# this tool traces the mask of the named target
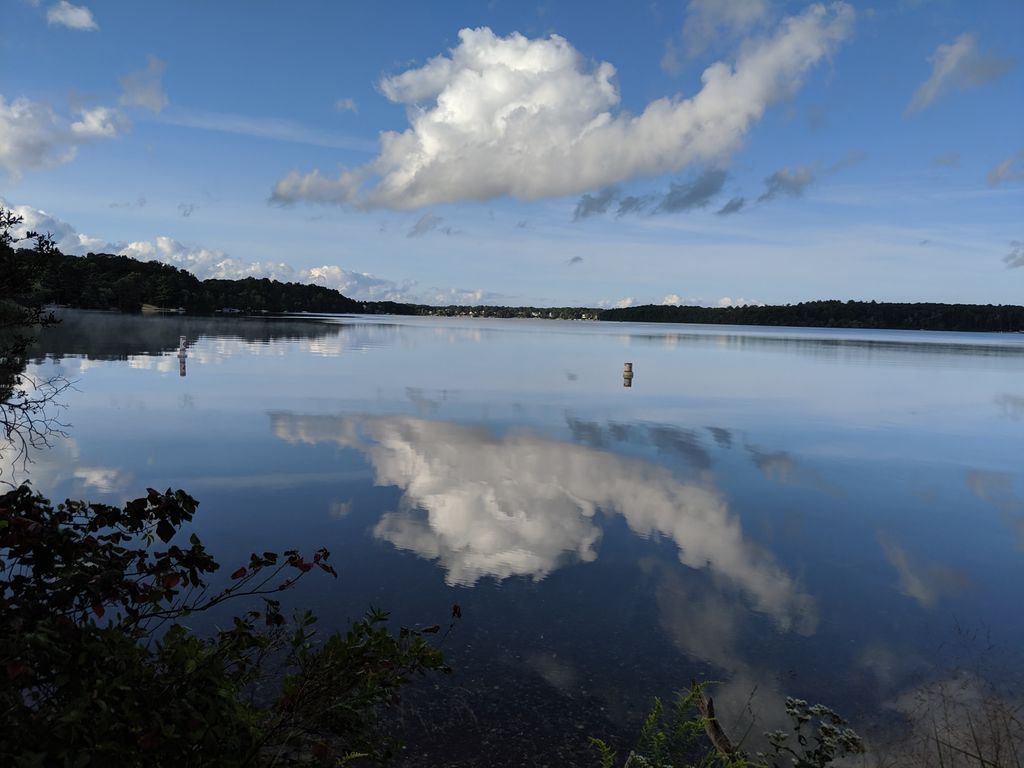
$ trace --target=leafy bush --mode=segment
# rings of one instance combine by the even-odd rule
[[[622,768],[784,768],[825,768],[841,758],[865,752],[863,741],[839,715],[824,705],[808,705],[807,701],[786,697],[785,710],[791,721],[790,731],[778,730],[765,734],[772,751],[751,756],[733,743],[717,721],[713,703],[706,693],[707,685],[694,682],[686,692],[678,695],[669,712],[657,697],[642,726],[636,748],[628,756]],[[591,744],[597,750],[599,768],[615,768],[618,758],[609,745],[600,739],[591,738]]]
[[[440,651],[424,637],[438,629],[387,631],[387,614],[374,610],[347,630],[316,644],[312,613],[287,621],[273,596],[316,569],[337,577],[324,548],[305,558],[297,552],[252,554],[249,562],[232,573],[229,587],[212,592],[206,578],[220,567],[194,534],[186,544],[171,543],[196,512],[198,502],[182,491],[155,492],[120,507],[74,501],[55,506],[25,485],[0,496],[0,723],[0,764],[14,766],[164,766],[333,765],[359,757],[386,759],[396,746],[379,730],[377,717],[382,708],[396,701],[401,687],[423,672],[446,671]],[[244,596],[262,601],[261,609],[248,611],[212,637],[199,637],[179,622],[189,615]]]

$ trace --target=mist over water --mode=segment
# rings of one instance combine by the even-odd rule
[[[485,748],[499,738],[557,745],[569,765],[586,751],[586,735],[629,735],[653,695],[666,695],[695,678],[722,681],[716,697],[727,718],[740,716],[749,698],[765,730],[788,694],[830,704],[866,731],[883,726],[969,662],[973,674],[1008,686],[1022,674],[1024,576],[1024,336],[420,318],[194,319],[67,312],[63,324],[46,332],[34,352],[36,374],[63,374],[77,383],[65,398],[68,433],[27,467],[34,486],[49,496],[120,502],[153,488],[182,487],[202,502],[195,529],[224,565],[264,549],[329,547],[341,578],[309,581],[290,601],[316,609],[326,626],[338,626],[375,604],[406,624],[443,622],[456,601],[466,616],[445,643],[454,671],[420,729],[424,765],[439,754]],[[632,362],[635,378],[623,387],[623,362]]]

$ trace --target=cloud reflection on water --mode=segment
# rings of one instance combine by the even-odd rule
[[[1016,496],[1013,491],[1013,476],[1007,473],[975,469],[969,469],[966,474],[966,484],[975,497],[999,510],[1006,524],[1017,535],[1020,547],[1024,549],[1024,500]]]
[[[644,537],[667,537],[677,545],[679,561],[692,569],[707,569],[715,580],[741,591],[758,611],[770,615],[781,629],[811,633],[816,625],[815,602],[767,551],[745,540],[739,520],[704,472],[699,481],[680,482],[668,469],[649,462],[554,440],[522,429],[500,435],[480,427],[401,416],[319,416],[271,413],[273,433],[289,443],[331,443],[360,450],[373,466],[377,484],[397,486],[404,493],[398,510],[384,514],[373,531],[377,537],[440,563],[449,584],[471,586],[484,577],[528,576],[538,581],[566,563],[595,561],[602,534],[598,512],[622,514],[632,531]]]
[[[923,562],[912,556],[902,547],[888,537],[880,534],[878,538],[884,554],[889,563],[896,569],[899,577],[896,587],[900,593],[917,601],[922,607],[931,608],[945,595],[957,593],[971,586],[970,578],[961,570],[944,564]]]

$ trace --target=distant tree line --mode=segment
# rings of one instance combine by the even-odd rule
[[[507,318],[531,318],[554,319],[594,320],[599,318],[601,310],[593,308],[579,307],[525,307],[480,305],[469,306],[463,305],[451,305],[442,307],[427,305],[411,305],[415,310],[415,314],[438,316],[469,316]]]
[[[1024,306],[923,303],[883,303],[875,302],[826,300],[774,306],[746,306],[719,308],[649,305],[601,311],[599,320],[807,327],[1009,332],[1024,331]]]
[[[250,277],[238,280],[218,279],[201,280],[186,270],[156,261],[143,262],[126,256],[90,253],[83,257],[65,255],[56,249],[21,249],[15,255],[29,301],[90,309],[114,309],[126,312],[139,312],[145,304],[164,309],[182,309],[191,314],[210,314],[217,311],[234,310],[248,314],[264,312],[357,313],[373,314],[556,318],[561,319],[596,319],[600,310],[568,307],[556,308],[452,305],[445,307],[389,301],[361,302],[345,296],[337,290],[321,286]]]
[[[264,278],[247,278],[240,280],[212,279],[201,281],[188,271],[155,261],[144,262],[124,256],[91,253],[84,257],[66,255],[54,249],[46,252],[21,248],[17,253],[21,271],[31,276],[30,299],[37,302],[58,304],[88,309],[115,309],[127,312],[137,312],[146,304],[169,309],[181,308],[190,313],[208,314],[220,309],[230,309],[248,313],[265,312],[277,313],[285,311],[331,313],[363,312],[362,304],[324,286],[280,282]]]
[[[1015,305],[981,305],[926,303],[889,303],[828,300],[773,306],[707,307],[650,305],[604,310],[582,307],[530,307],[449,305],[445,307],[389,301],[369,302],[356,301],[329,287],[249,277],[241,280],[209,279],[202,281],[189,272],[157,261],[144,262],[124,256],[91,253],[84,257],[65,255],[55,248],[18,249],[16,256],[8,244],[7,257],[18,276],[18,287],[29,303],[136,312],[146,305],[204,315],[227,309],[247,314],[294,312],[533,318],[841,328],[908,329],[964,331],[1024,331],[1024,307]]]

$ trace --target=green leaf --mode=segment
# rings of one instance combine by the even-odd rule
[[[175,535],[175,528],[165,518],[157,524],[156,532],[161,540],[166,543]]]

